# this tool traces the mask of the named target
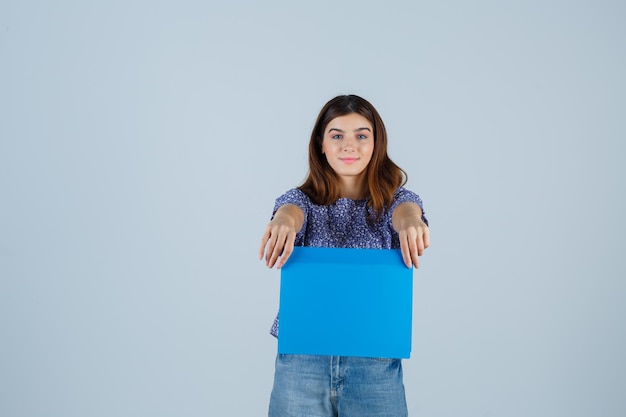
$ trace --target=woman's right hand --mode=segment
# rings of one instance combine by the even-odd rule
[[[266,228],[261,240],[259,250],[259,260],[265,256],[266,265],[271,268],[275,265],[278,270],[286,263],[293,250],[296,235],[302,227],[304,220],[304,214],[301,208],[295,205],[288,204],[280,207]]]

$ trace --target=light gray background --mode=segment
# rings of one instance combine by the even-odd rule
[[[256,259],[257,246],[276,197],[305,178],[308,135],[321,105],[337,94],[358,93],[375,104],[389,128],[391,157],[410,174],[409,188],[423,196],[432,227],[432,244],[415,276],[413,357],[405,363],[405,383],[411,416],[606,417],[626,416],[626,285],[624,281],[626,97],[625,4],[618,1],[319,1],[315,2],[109,1],[2,1],[0,12],[0,416],[266,416],[276,343],[267,333],[277,308],[279,274]]]

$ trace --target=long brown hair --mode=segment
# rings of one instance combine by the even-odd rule
[[[395,190],[406,183],[407,177],[406,173],[390,159],[387,153],[387,134],[383,121],[376,109],[367,100],[355,95],[342,95],[334,98],[325,104],[318,116],[312,131],[309,146],[309,170],[308,177],[299,188],[310,197],[315,204],[322,205],[329,205],[335,202],[340,196],[339,178],[328,163],[326,158],[322,152],[322,145],[325,127],[335,118],[349,114],[355,113],[364,117],[372,124],[374,131],[374,149],[372,157],[366,169],[366,179],[369,191],[368,204],[375,212],[375,217],[379,218],[385,210],[390,208]]]

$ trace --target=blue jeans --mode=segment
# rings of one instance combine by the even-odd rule
[[[390,359],[326,356],[296,355],[277,354],[274,384],[269,405],[269,417],[407,417],[407,411],[400,359]]]

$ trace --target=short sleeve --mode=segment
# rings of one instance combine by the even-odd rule
[[[389,211],[389,213],[393,213],[393,210],[400,204],[406,202],[412,202],[417,204],[421,208],[422,212],[422,219],[427,226],[429,224],[428,220],[425,216],[425,212],[422,201],[418,194],[406,189],[403,187],[399,187],[394,194],[394,199]]]
[[[308,214],[311,203],[310,199],[304,192],[297,188],[295,188],[288,191],[276,199],[272,214],[272,218],[278,209],[282,206],[288,204],[292,204],[301,208],[304,214],[304,221],[301,230],[297,233],[295,243],[296,246],[301,246],[304,241],[304,236],[307,225]]]

